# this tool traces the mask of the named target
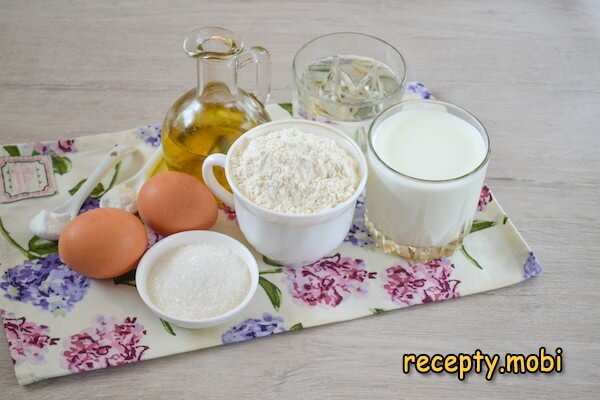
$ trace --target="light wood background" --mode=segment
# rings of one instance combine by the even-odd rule
[[[324,2],[311,0],[281,1],[122,1],[0,1],[0,143],[69,137],[121,130],[161,121],[171,102],[195,83],[194,63],[185,56],[180,45],[186,34],[199,25],[226,26],[239,33],[249,45],[259,44],[270,50],[273,60],[272,99],[285,102],[291,98],[291,60],[299,46],[317,35],[337,31],[359,31],[380,37],[396,45],[407,59],[410,78],[424,81],[438,97],[465,107],[479,117],[490,132],[494,149],[487,181],[545,268],[541,277],[520,285],[488,293],[241,344],[188,353],[129,366],[49,380],[24,388],[17,386],[3,334],[0,340],[0,399],[153,398],[176,399],[457,398],[597,398],[600,388],[600,149],[600,1],[375,1],[359,0]],[[478,347],[489,353],[534,352],[541,346],[564,348],[565,373],[549,375],[499,376],[491,383],[473,374],[464,383],[449,375],[402,375],[401,358],[404,353],[442,353],[471,352]]]

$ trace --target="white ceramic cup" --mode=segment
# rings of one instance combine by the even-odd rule
[[[222,324],[230,320],[244,309],[249,304],[257,289],[259,277],[258,265],[252,253],[241,243],[229,236],[214,231],[187,231],[171,235],[159,241],[146,252],[138,264],[136,272],[136,287],[140,296],[145,304],[159,317],[177,326],[192,329],[206,328]],[[208,318],[200,319],[181,319],[168,314],[157,307],[152,301],[148,292],[148,282],[149,276],[157,261],[165,254],[181,246],[200,243],[207,243],[225,246],[242,259],[249,269],[251,281],[250,289],[240,304],[223,314]]]
[[[339,130],[329,125],[308,120],[288,119],[263,124],[251,129],[234,142],[227,154],[213,154],[207,157],[203,164],[202,173],[204,182],[221,201],[235,209],[240,228],[248,242],[260,253],[271,259],[290,266],[301,265],[313,262],[331,252],[340,245],[350,229],[358,196],[364,189],[367,178],[367,166],[365,157],[358,145]],[[296,128],[304,132],[330,138],[357,160],[360,178],[358,186],[350,198],[333,208],[313,214],[289,214],[269,210],[252,202],[241,193],[231,175],[230,158],[237,147],[245,140],[287,128]],[[233,192],[232,194],[218,182],[213,171],[214,166],[224,167],[227,180]]]

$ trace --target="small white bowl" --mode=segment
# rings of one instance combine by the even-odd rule
[[[236,240],[226,235],[211,231],[201,231],[187,231],[171,235],[161,240],[148,250],[141,259],[138,265],[136,273],[136,285],[139,295],[147,306],[159,317],[177,326],[192,329],[206,328],[219,325],[229,320],[245,308],[253,297],[257,289],[259,274],[258,265],[253,255],[246,247]],[[249,268],[251,280],[249,292],[240,304],[223,314],[205,319],[182,319],[166,314],[151,301],[147,288],[148,279],[152,269],[160,258],[170,251],[183,245],[205,243],[226,246],[242,259]]]

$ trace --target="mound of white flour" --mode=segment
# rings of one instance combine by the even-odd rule
[[[230,159],[230,166],[234,181],[244,195],[254,203],[270,210],[293,214],[310,214],[333,208],[348,199],[354,192],[359,182],[358,162],[331,139],[304,132],[295,128],[291,128],[244,140],[235,150]]]

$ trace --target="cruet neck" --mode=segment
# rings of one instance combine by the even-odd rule
[[[237,78],[236,57],[231,57],[227,59],[201,58],[197,58],[197,96],[202,97],[211,89],[216,89],[221,92],[225,89],[233,96],[237,95],[238,90],[237,85]]]
[[[237,95],[237,56],[243,52],[243,42],[236,34],[229,30],[223,28],[213,27],[206,27],[192,31],[186,38],[183,45],[184,49],[189,56],[197,59],[197,95],[201,96],[206,93],[207,89],[212,87],[227,88],[232,95]]]

